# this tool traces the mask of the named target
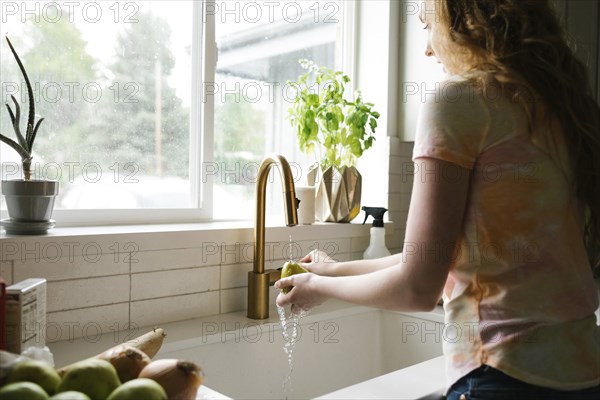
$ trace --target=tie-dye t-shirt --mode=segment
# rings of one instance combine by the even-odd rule
[[[436,94],[429,94],[421,110],[412,159],[423,157],[444,160],[470,169],[470,186],[457,257],[453,261],[443,293],[446,321],[442,335],[447,368],[448,386],[483,364],[490,365],[513,377],[532,384],[563,390],[574,390],[600,384],[600,332],[594,313],[598,306],[598,295],[582,239],[582,213],[569,184],[568,164],[563,156],[553,155],[531,139],[527,129],[527,117],[519,105],[501,96],[492,88],[484,95],[463,79],[452,78],[440,86]],[[442,179],[452,179],[452,175],[439,171]]]

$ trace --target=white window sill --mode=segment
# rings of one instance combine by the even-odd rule
[[[254,222],[247,220],[233,220],[229,221],[219,221],[190,223],[156,224],[112,225],[57,227],[49,230],[46,235],[15,235],[7,234],[5,230],[0,230],[0,239],[27,240],[38,240],[43,237],[60,237],[109,235],[158,233],[193,232],[240,230],[254,230]],[[267,219],[266,226],[268,231],[288,230],[292,229],[299,232],[317,231],[330,233],[337,232],[348,234],[352,236],[361,236],[370,224],[363,225],[359,222],[343,223],[328,223],[316,222],[312,225],[299,225],[292,227],[288,227],[283,224],[279,224],[274,220]],[[386,228],[392,229],[391,222],[386,222]]]
[[[100,249],[104,253],[121,253],[135,251],[164,250],[197,247],[207,243],[220,244],[253,243],[254,221],[215,221],[213,222],[164,224],[70,227],[57,227],[50,229],[46,235],[8,235],[4,230],[0,230],[0,247],[2,251],[0,262],[38,258],[40,253],[50,252],[54,246],[65,251],[71,249],[91,248]],[[316,223],[312,225],[300,225],[293,227],[286,227],[280,219],[266,222],[265,242],[281,242],[289,240],[295,241],[324,240],[340,238],[355,238],[368,237],[370,224],[363,225],[358,221],[350,223]],[[393,230],[393,222],[386,222],[386,233],[391,234]]]

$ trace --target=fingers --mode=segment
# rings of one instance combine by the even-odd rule
[[[314,250],[310,252],[309,253],[299,260],[299,262],[304,263],[310,263],[314,259],[313,254],[314,254]]]
[[[294,276],[290,276],[290,277],[283,278],[279,280],[274,283],[274,287],[281,290],[282,289],[286,287],[293,286],[293,282]]]
[[[313,267],[318,260],[318,252],[317,250],[313,250],[297,262],[301,266],[310,272],[313,272]]]
[[[287,293],[280,292],[278,295],[276,299],[276,303],[279,307],[283,307],[289,304],[293,303],[291,299],[291,291]]]
[[[294,286],[294,280],[295,276],[291,276],[289,277],[280,279],[274,283],[274,287],[281,290],[285,288]],[[292,303],[291,296],[291,289],[288,293],[280,292],[276,300],[276,304],[281,307]]]
[[[282,292],[280,292],[277,297],[276,300],[276,302],[277,306],[282,307],[283,307],[290,303],[289,299],[287,298],[288,296]]]
[[[305,269],[310,272],[313,272],[312,269],[314,265],[314,263],[312,262],[303,262],[299,261],[298,264]]]
[[[299,314],[303,311],[308,312],[312,308],[308,307],[304,307],[300,306],[297,304],[292,304],[291,307],[290,312],[291,310],[292,314]]]

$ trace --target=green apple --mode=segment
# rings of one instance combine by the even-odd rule
[[[85,393],[74,391],[68,391],[64,392],[58,393],[51,397],[50,396],[50,400],[91,400],[89,396],[88,397]]]
[[[4,400],[46,400],[49,398],[47,394],[42,387],[32,382],[13,382],[15,383],[10,383],[0,388],[0,397]]]
[[[138,400],[142,399],[147,400],[167,400],[167,394],[161,385],[152,379],[144,378],[139,378],[128,381],[120,386],[111,393],[107,400]]]
[[[60,376],[52,366],[46,362],[38,360],[28,360],[16,364],[7,377],[7,383],[22,382],[26,381],[36,383],[45,390],[47,394],[51,395],[55,393],[57,387],[61,380]]]
[[[284,278],[297,274],[310,272],[298,264],[290,261],[291,262],[286,262],[283,267],[281,273],[281,278]],[[291,290],[292,286],[289,286],[282,289],[282,293],[287,293]]]
[[[116,369],[109,361],[93,358],[77,362],[72,365],[63,377],[61,382],[57,388],[57,392],[76,391],[82,392],[89,396],[92,400],[106,400],[113,390],[115,390],[120,384]]]

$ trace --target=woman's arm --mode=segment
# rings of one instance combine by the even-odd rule
[[[309,273],[296,275],[282,279],[276,283],[276,287],[295,286],[288,294],[280,294],[276,300],[279,305],[294,304],[303,308],[310,308],[321,303],[328,298],[335,298],[357,304],[387,309],[409,311],[420,311],[433,309],[440,298],[457,246],[462,226],[469,188],[470,170],[451,163],[431,158],[422,158],[417,160],[415,167],[418,172],[415,176],[403,252],[395,257],[387,257],[383,260],[384,266],[390,261],[396,261],[393,265],[362,275],[335,277],[321,276]],[[372,260],[363,264],[370,265],[378,260]],[[359,266],[360,260],[354,264]]]
[[[303,258],[299,262],[304,268],[319,275],[328,276],[347,276],[367,274],[373,272],[398,264],[401,259],[401,254],[396,254],[376,259],[366,260],[357,260],[342,262],[336,261],[329,256],[325,252],[317,250],[313,250]]]

